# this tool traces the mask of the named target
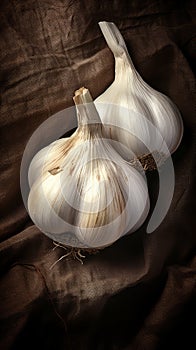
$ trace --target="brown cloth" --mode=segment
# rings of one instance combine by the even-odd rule
[[[195,332],[195,321],[196,231],[194,214],[195,194],[195,145],[196,123],[195,80],[194,76],[196,47],[194,1],[160,1],[156,0],[132,1],[116,0],[112,1],[24,0],[0,0],[0,77],[1,99],[0,123],[1,129],[0,196],[1,202],[0,249],[0,322],[1,326],[0,349],[55,349],[94,350],[145,349],[149,350],[174,348],[196,349]],[[64,252],[60,247],[52,251],[53,243],[33,225],[22,202],[19,178],[22,155],[29,138],[39,125],[51,115],[73,104],[72,97],[75,90],[85,85],[95,98],[109,86],[114,78],[114,59],[99,29],[98,21],[113,21],[122,32],[135,66],[142,76],[151,86],[167,95],[175,102],[182,114],[185,130],[181,145],[173,157],[175,172],[175,192],[169,212],[160,226],[150,236],[145,233],[146,223],[136,232],[97,254],[88,256],[82,266],[77,260],[62,260],[50,271],[50,267]],[[158,180],[157,173],[150,173],[148,177],[152,203],[156,199]]]

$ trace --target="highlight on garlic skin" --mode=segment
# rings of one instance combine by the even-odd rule
[[[61,164],[61,160],[59,157],[59,160],[57,154],[61,155],[62,150],[64,149],[67,138],[63,138],[55,141],[50,144],[49,146],[45,147],[38,152],[33,158],[30,164],[28,174],[28,178],[29,186],[32,187],[33,183],[43,174],[48,172],[48,168],[52,169],[51,170],[51,173],[54,174],[61,170],[60,169],[59,165]],[[57,162],[58,166],[54,167]],[[46,159],[47,159],[47,163],[45,164]]]
[[[98,22],[107,43],[113,54],[115,59],[115,79],[108,89],[94,101],[102,122],[105,126],[108,137],[118,141],[126,147],[127,151],[120,151],[118,142],[118,150],[125,159],[130,160],[132,156],[129,152],[129,149],[133,151],[139,159],[148,157],[149,149],[145,146],[150,143],[151,153],[158,154],[162,157],[169,157],[165,153],[163,145],[165,141],[170,153],[174,152],[180,144],[183,133],[183,125],[180,113],[172,101],[166,96],[150,87],[141,77],[136,70],[130,57],[125,43],[123,37],[114,23],[106,22]]]
[[[31,218],[41,231],[57,242],[68,246],[80,248],[100,248],[111,244],[127,233],[133,232],[139,228],[146,218],[149,210],[149,200],[147,186],[143,176],[120,156],[104,136],[104,129],[88,89],[82,88],[75,92],[74,101],[76,105],[78,124],[78,128],[70,138],[57,140],[37,153],[30,164],[28,177],[29,179],[30,191],[28,199],[28,208]]]

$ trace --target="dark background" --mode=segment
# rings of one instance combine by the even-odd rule
[[[195,68],[196,43],[195,38],[195,16],[194,1],[119,1],[13,0],[0,0],[0,77],[1,99],[0,121],[1,129],[0,195],[1,205],[0,246],[0,318],[1,326],[0,349],[93,349],[97,350],[142,349],[152,350],[173,348],[196,349],[195,332],[195,287],[196,267],[195,250],[196,246],[194,209],[195,203],[195,135],[196,131]],[[145,235],[146,222],[139,231],[97,254],[87,257],[83,266],[75,260],[64,260],[50,270],[50,265],[64,253],[60,248],[53,251],[53,242],[37,229],[30,220],[21,199],[19,178],[21,158],[29,138],[39,125],[51,115],[73,104],[72,97],[75,90],[84,85],[89,88],[94,99],[107,88],[114,78],[114,61],[98,26],[100,20],[113,21],[121,30],[136,68],[142,76],[151,86],[167,95],[176,103],[182,114],[185,130],[181,145],[173,157],[176,179],[175,194],[168,214],[158,229],[151,235]],[[158,181],[156,173],[150,173],[148,177],[152,203],[156,198]]]

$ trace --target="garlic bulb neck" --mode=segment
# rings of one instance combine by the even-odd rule
[[[135,71],[130,68],[129,59],[128,61],[127,56],[124,52],[123,54],[124,55],[115,57],[115,77],[114,82],[121,80],[124,80],[122,81],[126,82],[128,78],[129,81],[133,81],[133,80],[135,77],[136,76]],[[129,72],[129,74],[125,74],[125,72]]]
[[[108,22],[102,21],[104,22],[99,22],[99,25],[107,43],[114,56],[115,60],[115,65],[116,69],[115,73],[118,73],[118,69],[123,59],[123,63],[126,67],[127,68],[131,66],[134,70],[135,69],[134,65],[130,56],[129,55],[125,42],[120,32],[114,23],[110,22]]]
[[[77,133],[79,134],[82,133],[82,137],[86,139],[90,137],[96,138],[97,137],[103,136],[102,123],[96,108],[93,102],[93,100],[90,93],[88,89],[87,89],[83,87],[75,91],[75,95],[73,98],[74,102],[76,106],[77,114],[78,125],[78,129]]]
[[[101,124],[101,120],[94,104],[90,93],[88,89],[87,89],[83,87],[77,90],[76,89],[75,95],[73,98],[75,104],[77,109],[77,114],[78,124],[79,126],[86,125],[96,124]]]

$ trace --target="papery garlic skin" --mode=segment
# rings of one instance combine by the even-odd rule
[[[61,163],[61,159],[60,154],[61,156],[62,151],[65,147],[65,144],[68,139],[67,138],[63,138],[53,142],[48,146],[45,147],[38,152],[33,158],[30,164],[28,175],[29,186],[32,187],[32,186],[37,179],[50,169],[60,168]],[[57,159],[56,155],[58,154],[60,155]]]
[[[75,133],[69,138],[51,147],[52,153],[46,148],[41,154],[42,161],[39,163],[39,154],[33,159],[29,170],[29,178],[32,185],[28,200],[28,207],[31,218],[41,230],[56,241],[70,246],[92,248],[103,247],[111,244],[128,232],[133,232],[144,222],[149,210],[149,201],[146,183],[142,175],[122,159],[103,136],[103,127],[88,90],[83,88],[77,91],[74,98],[77,108],[79,126]],[[55,173],[51,171],[51,164],[60,170]],[[39,177],[34,176],[38,168]],[[44,170],[39,167],[43,161]],[[57,160],[51,163],[53,157]],[[43,156],[46,151],[46,157]]]
[[[95,100],[95,104],[101,118],[102,122],[106,127],[106,132],[108,137],[118,141],[127,147],[127,155],[120,151],[124,158],[129,159],[133,156],[129,154],[129,149],[137,156],[142,156],[149,152],[145,145],[149,144],[149,138],[151,141],[151,152],[157,151],[163,153],[162,145],[164,140],[171,154],[174,152],[180,144],[183,133],[183,125],[180,113],[172,101],[166,96],[150,87],[141,77],[136,70],[130,57],[124,40],[118,29],[114,23],[104,22],[99,22],[100,27],[108,45],[114,55],[115,61],[115,77],[114,81],[104,93]],[[128,116],[126,122],[122,117],[122,108],[126,108]],[[138,121],[138,113],[142,118],[142,123]],[[156,129],[152,130],[151,123]],[[157,129],[157,133],[153,131]]]

